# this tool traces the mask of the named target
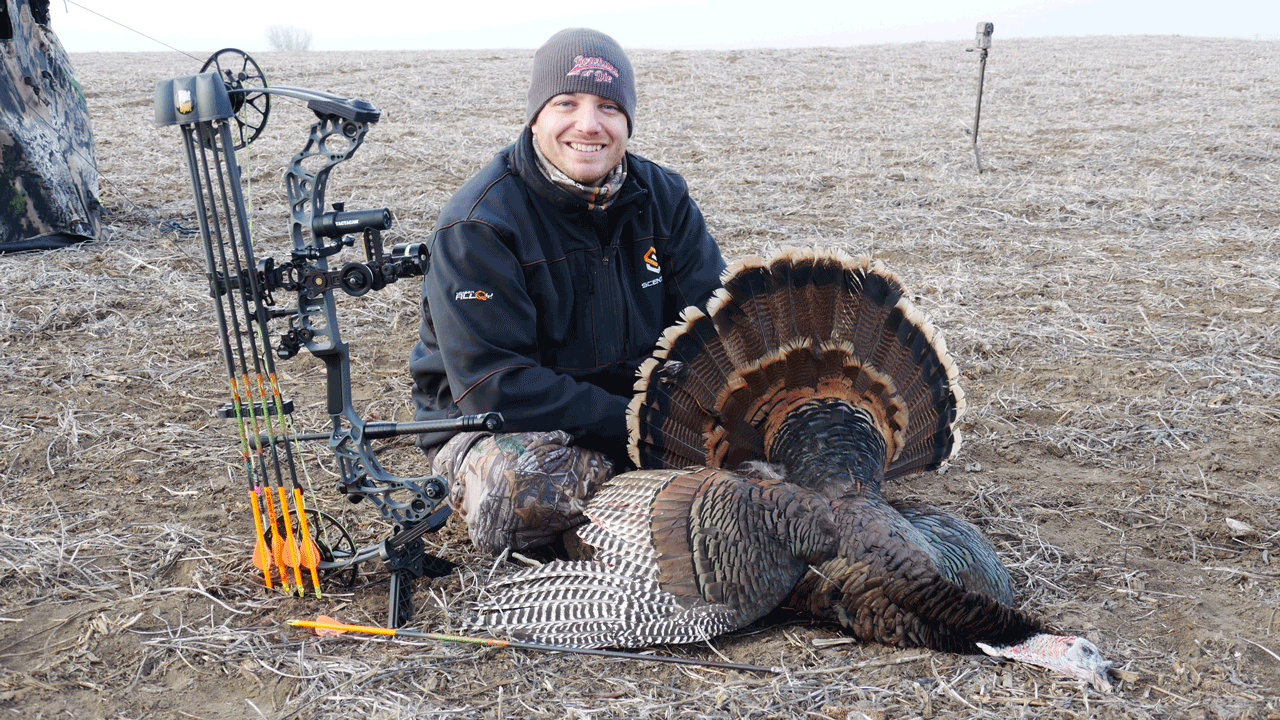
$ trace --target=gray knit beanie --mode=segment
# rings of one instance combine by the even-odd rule
[[[531,81],[527,97],[527,123],[531,124],[546,103],[557,94],[581,92],[594,94],[617,102],[627,116],[629,136],[634,131],[634,112],[636,97],[633,71],[629,59],[619,44],[608,35],[591,29],[576,28],[563,30],[555,34],[535,53]]]

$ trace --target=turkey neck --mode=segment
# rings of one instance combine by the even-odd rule
[[[768,456],[769,462],[785,466],[788,482],[814,489],[828,498],[870,492],[878,495],[886,458],[886,441],[869,412],[842,399],[828,398],[806,403],[791,411],[779,426],[770,442]]]

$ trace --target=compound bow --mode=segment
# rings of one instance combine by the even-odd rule
[[[423,535],[441,528],[449,514],[447,480],[437,475],[407,478],[387,473],[374,455],[371,440],[424,432],[501,429],[502,419],[496,412],[438,421],[369,424],[353,409],[349,349],[339,332],[335,290],[356,297],[425,272],[426,250],[422,244],[401,244],[384,254],[381,233],[392,225],[388,208],[349,211],[340,203],[325,211],[325,191],[330,170],[353,155],[382,111],[365,100],[294,87],[268,86],[259,66],[244,52],[227,48],[213,55],[199,74],[159,81],[154,95],[155,125],[181,127],[231,398],[217,413],[236,420],[255,531],[254,563],[268,588],[274,586],[273,568],[284,591],[304,592],[304,569],[318,597],[321,575],[355,577],[359,562],[380,558],[390,573],[388,626],[400,627],[413,616],[412,583],[417,577],[447,575],[453,564],[424,552]],[[316,116],[307,141],[285,172],[293,246],[288,261],[256,258],[235,151],[256,139],[266,125],[272,95],[302,101]],[[358,549],[345,528],[332,515],[306,507],[299,478],[298,441],[328,439],[340,472],[337,490],[353,502],[369,500],[393,526],[392,535],[376,545]],[[294,357],[304,347],[326,367],[327,409],[332,425],[328,433],[299,434],[294,430],[292,403],[282,398],[274,360]],[[329,260],[354,243],[355,233],[362,234],[364,258],[330,270]],[[268,325],[279,318],[288,322],[273,351]],[[296,293],[297,307],[277,308],[276,291]]]

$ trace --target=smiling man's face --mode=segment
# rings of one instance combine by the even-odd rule
[[[584,185],[596,187],[621,160],[626,150],[629,129],[627,115],[615,101],[589,93],[572,93],[553,96],[540,111],[531,126],[535,139],[546,159],[571,178]]]

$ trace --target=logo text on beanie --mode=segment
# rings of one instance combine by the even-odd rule
[[[579,55],[574,58],[574,66],[565,76],[580,76],[591,79],[597,82],[610,83],[620,74],[616,67],[601,57],[584,56]]]

